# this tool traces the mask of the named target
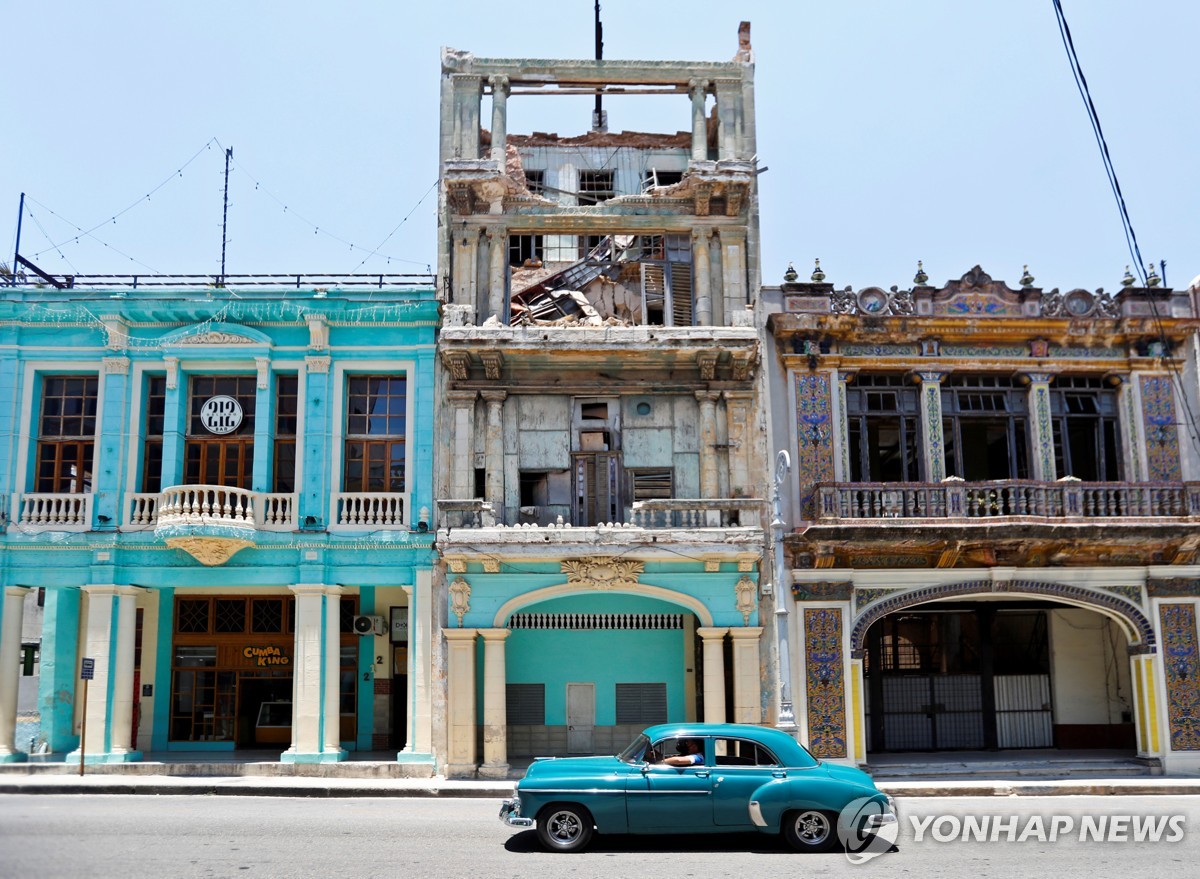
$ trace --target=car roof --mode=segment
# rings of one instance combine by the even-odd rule
[[[644,730],[644,734],[653,741],[668,737],[706,736],[715,737],[744,737],[777,748],[790,746],[797,747],[799,743],[794,737],[783,731],[775,728],[746,724],[714,723],[669,723],[654,725]]]

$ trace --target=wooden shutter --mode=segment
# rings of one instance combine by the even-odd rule
[[[694,312],[692,282],[692,267],[690,263],[670,263],[669,289],[671,308],[671,326],[693,326]]]

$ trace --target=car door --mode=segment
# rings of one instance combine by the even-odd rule
[[[684,767],[677,767],[652,761],[643,763],[629,774],[627,789],[627,810],[630,833],[660,832],[702,832],[712,827],[713,817],[710,756],[711,740],[705,740],[706,764]],[[654,757],[676,754],[678,739],[670,738],[653,743]]]
[[[712,790],[713,823],[725,829],[740,826],[750,829],[754,828],[748,809],[749,802],[759,787],[777,778],[786,777],[786,770],[769,750],[746,738],[718,737],[713,741],[714,761],[710,778]]]

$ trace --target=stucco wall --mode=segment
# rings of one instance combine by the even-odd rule
[[[1052,673],[1052,695],[1055,724],[1098,724],[1121,723],[1123,711],[1131,710],[1131,694],[1125,636],[1116,625],[1100,614],[1082,609],[1060,609],[1049,612],[1049,627]]]

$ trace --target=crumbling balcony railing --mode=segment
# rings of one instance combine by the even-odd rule
[[[761,525],[761,517],[764,507],[764,500],[755,498],[731,498],[727,499],[671,499],[636,501],[632,504],[631,525],[647,528],[678,528],[757,527]]]
[[[480,498],[468,499],[438,499],[435,504],[438,516],[437,520],[439,528],[474,528],[493,527],[497,524],[493,504]]]
[[[1200,516],[1200,483],[1085,482],[1068,479],[1051,483],[1031,481],[1003,480],[986,482],[900,483],[841,483],[817,485],[817,518],[821,520],[915,518],[920,519],[1029,517],[1044,518],[1132,518]]]

